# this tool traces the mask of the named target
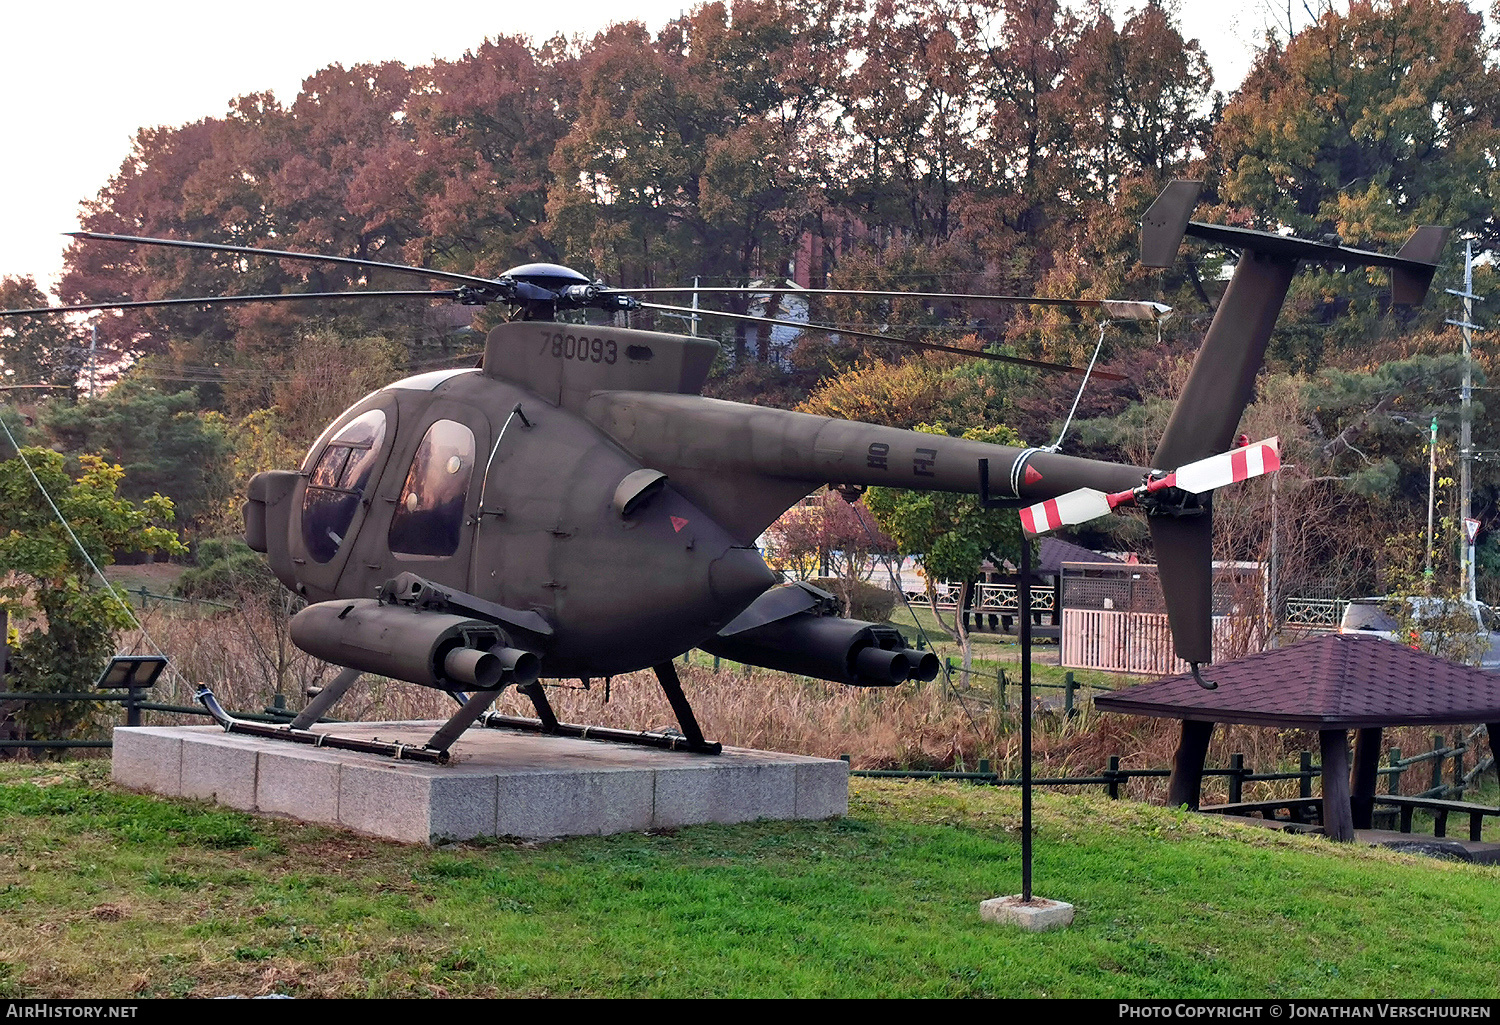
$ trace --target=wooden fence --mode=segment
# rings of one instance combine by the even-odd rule
[[[1398,795],[1403,774],[1428,765],[1427,787],[1414,797],[1463,797],[1465,790],[1477,787],[1480,775],[1495,767],[1493,754],[1479,758],[1472,768],[1466,768],[1466,757],[1485,733],[1482,725],[1467,732],[1456,731],[1450,744],[1440,734],[1432,734],[1430,750],[1403,758],[1401,748],[1388,748],[1388,765],[1377,767],[1377,774],[1386,777],[1386,794]],[[1228,767],[1204,769],[1204,777],[1226,777],[1229,804],[1240,803],[1244,798],[1244,786],[1251,783],[1298,779],[1300,798],[1312,798],[1314,782],[1321,779],[1322,767],[1314,762],[1311,752],[1301,751],[1297,770],[1257,772],[1247,766],[1244,754],[1232,753]],[[1169,778],[1170,768],[1121,769],[1119,756],[1109,756],[1106,768],[1094,776],[1032,778],[1037,786],[1102,786],[1111,799],[1121,798],[1121,786],[1135,778]],[[879,778],[949,780],[1001,786],[1020,786],[1020,777],[1004,777],[992,771],[990,759],[979,759],[977,771],[901,770],[851,770],[850,776]],[[1445,772],[1445,765],[1451,765],[1451,775]],[[840,755],[846,763],[850,756]]]

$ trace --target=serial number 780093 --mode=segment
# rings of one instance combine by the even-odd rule
[[[591,338],[558,332],[543,337],[539,355],[547,355],[550,347],[550,355],[554,358],[584,362],[615,364],[618,356],[618,346],[615,340],[596,337]]]

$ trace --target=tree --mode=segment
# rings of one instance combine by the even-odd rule
[[[983,562],[988,558],[998,565],[1018,550],[1023,541],[1019,519],[1013,510],[982,509],[976,496],[871,487],[864,499],[880,526],[893,540],[898,551],[914,556],[926,576],[929,601],[940,624],[951,630],[961,645],[965,687],[972,663],[972,642],[960,612]],[[935,581],[963,581],[953,627],[943,624],[935,604]],[[1021,438],[1008,427],[964,430],[963,438],[995,444],[1021,446]],[[914,428],[924,433],[948,434],[942,425],[919,425]]]
[[[943,0],[877,0],[858,7],[843,29],[849,34],[841,79],[834,87],[850,136],[841,165],[845,201],[864,221],[906,233],[917,240],[944,240],[957,225],[955,198],[976,184],[974,150],[982,126],[981,96],[975,86],[977,52],[970,19],[964,17],[964,5]]]
[[[226,422],[217,414],[199,412],[200,402],[196,388],[166,394],[141,381],[127,380],[98,398],[69,406],[53,404],[42,418],[42,424],[57,445],[69,454],[92,454],[123,466],[122,492],[128,500],[143,501],[156,492],[171,495],[184,523],[198,528],[227,488],[230,456]]]
[[[407,187],[422,199],[421,234],[407,244],[407,257],[421,264],[428,256],[445,269],[495,275],[517,264],[560,258],[546,231],[546,205],[553,181],[549,163],[556,144],[567,132],[578,91],[577,58],[560,38],[534,49],[519,37],[489,39],[457,61],[442,61],[413,73],[419,84],[408,101],[407,112],[422,159],[410,165]]]
[[[1150,0],[1117,28],[1111,15],[1102,12],[1081,32],[1059,91],[1059,111],[1071,127],[1071,147],[1077,155],[1070,168],[1075,177],[1074,191],[1094,198],[1101,209],[1113,207],[1123,180],[1142,174],[1158,184],[1202,155],[1208,144],[1212,117],[1211,92],[1213,77],[1200,44],[1183,38],[1159,0]]]
[[[580,88],[572,127],[553,152],[551,167],[556,184],[548,199],[548,234],[564,255],[623,285],[678,284],[696,275],[738,285],[763,274],[782,275],[799,236],[809,153],[799,145],[817,113],[821,61],[811,55],[825,39],[813,13],[777,0],[732,4],[708,3],[666,26],[654,40],[639,22],[613,25],[594,39],[580,56]],[[729,304],[743,313],[747,302],[738,298]]]
[[[0,601],[19,627],[20,641],[12,656],[6,687],[16,691],[57,693],[86,689],[98,676],[114,651],[116,633],[131,622],[122,596],[105,586],[95,586],[89,560],[100,566],[108,565],[114,551],[184,551],[169,525],[173,516],[171,501],[156,494],[137,504],[118,495],[123,469],[88,454],[80,458],[81,471],[76,480],[68,474],[63,454],[40,448],[24,448],[16,457],[0,463],[0,568]],[[92,727],[99,711],[96,703],[38,703],[26,705],[16,714],[32,739],[64,739]],[[71,527],[71,535],[38,490],[37,479]]]
[[[849,502],[836,491],[828,490],[789,510],[767,529],[768,554],[774,567],[804,578],[820,575],[835,580],[834,589],[842,601],[845,615],[861,618],[854,613],[859,585],[870,578],[875,558],[895,551],[892,540],[882,532],[860,502]]]
[[[1010,407],[1011,392],[1024,386],[1025,372],[984,362],[956,357],[924,354],[893,363],[875,361],[858,364],[844,373],[828,378],[798,408],[803,412],[909,429],[921,423],[944,423],[959,432],[997,421]]]
[[[129,157],[95,200],[85,204],[84,228],[94,231],[285,249],[399,263],[422,230],[421,190],[412,188],[428,168],[428,156],[414,144],[405,108],[412,92],[412,73],[397,63],[348,67],[333,65],[309,77],[295,101],[285,108],[268,94],[239,97],[224,118],[211,118],[183,127],[142,130]],[[206,381],[199,397],[238,416],[268,404],[277,366],[309,323],[353,337],[382,334],[418,348],[434,333],[423,324],[427,309],[419,300],[365,301],[358,303],[254,304],[232,307],[180,307],[101,314],[96,320],[101,346],[116,362],[150,354],[158,358],[153,371],[166,378]],[[72,247],[61,291],[68,302],[155,298],[414,287],[410,274],[146,246],[136,248],[93,242]]]
[[[8,318],[0,322],[0,386],[24,384],[60,384],[68,387],[73,383],[84,361],[80,340],[66,320],[56,316],[44,317]],[[15,309],[48,306],[50,300],[36,285],[34,277],[0,277],[0,309]]]
[[[1263,224],[1289,226],[1307,238],[1331,231],[1352,242],[1391,241],[1418,223],[1445,224],[1477,232],[1485,249],[1500,243],[1493,155],[1500,143],[1500,73],[1491,56],[1480,15],[1458,0],[1351,0],[1346,14],[1328,7],[1315,22],[1284,44],[1269,41],[1234,100],[1227,105],[1215,138],[1224,172],[1223,198],[1248,208]]]

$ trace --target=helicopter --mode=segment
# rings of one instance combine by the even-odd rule
[[[307,605],[290,620],[295,644],[343,670],[287,727],[247,722],[228,716],[205,687],[198,697],[227,730],[444,763],[455,740],[475,724],[632,742],[713,754],[721,746],[704,738],[672,664],[693,647],[743,663],[851,685],[887,686],[936,676],[937,657],[911,648],[892,626],[840,618],[836,599],[807,583],[780,584],[754,544],[765,528],[812,490],[832,484],[848,497],[871,485],[976,494],[985,506],[1018,509],[1031,534],[1062,504],[1072,522],[1134,503],[1148,514],[1176,653],[1198,673],[1211,659],[1211,492],[1237,479],[1231,445],[1295,269],[1301,261],[1390,268],[1394,303],[1420,304],[1430,284],[1447,229],[1422,226],[1395,255],[1190,219],[1203,183],[1174,179],[1142,218],[1142,262],[1170,267],[1185,234],[1242,251],[1150,467],[1138,467],[702,397],[718,343],[699,337],[558,321],[563,310],[692,312],[641,295],[710,289],[614,289],[558,264],[527,264],[493,279],[349,258],[187,241],[79,232],[81,239],[396,269],[452,284],[446,289],[156,300],[3,312],[0,316],[93,309],[378,295],[445,298],[468,305],[507,303],[522,315],[488,332],[481,366],[431,371],[391,383],[357,402],[325,428],[297,469],[262,472],[249,481],[244,539]],[[460,706],[423,747],[326,736],[309,728],[367,672],[449,692]],[[634,733],[558,722],[540,679],[605,677],[652,668],[680,723],[678,732]],[[1157,303],[1022,299],[1027,302],[1101,306],[1111,315],[1157,320],[1171,311]],[[531,698],[537,719],[498,716],[489,708],[508,685]],[[912,341],[919,348],[1079,372],[1034,360]],[[803,329],[801,322],[716,313]],[[855,293],[937,298],[943,293]],[[1192,466],[1217,458],[1213,474]],[[889,335],[839,330],[889,342]]]

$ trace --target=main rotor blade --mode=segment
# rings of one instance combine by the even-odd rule
[[[0,317],[36,315],[116,309],[164,307],[175,306],[356,298],[391,298],[414,297],[452,299],[459,295],[458,290],[412,290],[408,291],[356,291],[313,293],[288,293],[242,296],[196,297],[155,300],[110,302],[24,309],[0,310]]]
[[[945,352],[963,356],[1083,375],[1087,373],[1086,369],[1073,366],[919,341],[840,327],[761,317],[711,310],[643,302],[641,308],[693,315],[710,316],[747,321],[765,325],[781,326],[868,339],[924,350]],[[1095,369],[1092,376],[1109,380],[1122,381],[1128,379],[1122,375]]]
[[[768,295],[772,294],[795,295],[824,295],[862,297],[972,300],[1043,306],[1102,308],[1114,318],[1152,321],[1166,319],[1173,309],[1163,304],[1147,301],[1104,299],[1073,299],[987,294],[807,288],[758,288],[743,286],[713,286],[703,287],[681,286],[616,290],[633,294],[670,293],[714,293]]]
[[[274,258],[329,263],[367,268],[377,268],[421,275],[436,279],[472,284],[493,285],[493,280],[477,276],[363,259],[223,244],[78,231],[65,233],[71,237],[90,240],[234,253]]]

